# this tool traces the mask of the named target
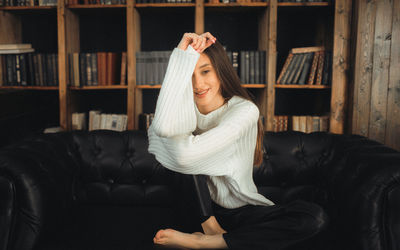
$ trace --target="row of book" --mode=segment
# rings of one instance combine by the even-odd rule
[[[103,113],[99,110],[89,110],[89,120],[87,120],[87,113],[83,112],[78,112],[72,113],[72,130],[88,130],[90,131],[95,130],[104,130],[125,131],[127,127],[127,115],[123,114],[109,114]]]
[[[136,3],[140,4],[141,3],[195,3],[195,0],[136,0]]]
[[[276,84],[291,84],[306,85],[304,84],[313,85],[331,85],[332,63],[332,53],[322,50],[312,52],[298,53],[293,52],[296,49],[292,49],[287,58],[281,71]]]
[[[274,116],[273,124],[274,132],[286,131],[290,128],[294,131],[300,131],[306,133],[321,131],[329,131],[329,115],[317,116],[292,116],[282,115],[280,116]]]
[[[126,4],[126,0],[68,0],[68,4],[72,5],[77,4],[86,4],[84,5],[93,4],[109,5]]]
[[[154,85],[161,84],[164,78],[167,69],[169,58],[172,52],[173,51],[140,51],[136,53],[136,85]]]
[[[242,83],[245,84],[264,84],[266,81],[266,51],[227,51],[228,58],[230,59],[233,66],[239,76]]]
[[[111,52],[99,52],[95,53],[72,53],[68,54],[69,60],[69,80],[70,86],[80,87],[85,86],[96,86],[119,85],[126,85],[127,67],[127,56],[126,52],[119,53]]]
[[[308,2],[327,2],[331,3],[335,0],[278,0],[278,2],[299,2],[303,3]]]
[[[240,78],[242,83],[247,84],[264,84],[266,77],[265,70],[266,52],[264,51],[227,51],[228,57]],[[136,53],[136,73],[137,85],[154,85],[161,84],[166,72],[171,51],[141,51]]]
[[[0,55],[0,86],[58,86],[58,54],[54,53],[23,53],[21,54],[6,54]]]
[[[57,4],[58,0],[0,0],[0,6],[57,6]]]
[[[207,0],[206,2],[215,4],[222,3],[242,3],[259,2],[267,2],[267,0]]]

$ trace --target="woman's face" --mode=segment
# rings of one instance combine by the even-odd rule
[[[218,108],[224,104],[224,99],[221,94],[220,85],[220,81],[217,76],[217,74],[211,63],[209,58],[205,53],[201,53],[200,57],[196,65],[192,78],[194,97],[195,102],[198,108],[201,113],[206,114]]]

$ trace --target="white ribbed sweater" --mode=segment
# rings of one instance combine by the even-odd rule
[[[213,201],[226,208],[236,208],[247,204],[260,205],[274,205],[274,203],[258,193],[252,177],[254,154],[257,137],[257,123],[259,115],[259,111],[256,105],[249,101],[237,96],[232,97],[229,101],[219,108],[205,115],[199,112],[194,102],[192,82],[192,75],[200,54],[190,46],[186,51],[175,48],[170,57],[167,70],[157,102],[154,119],[148,131],[149,143],[149,150],[163,166],[171,170],[185,174],[201,174],[209,176],[207,184]]]

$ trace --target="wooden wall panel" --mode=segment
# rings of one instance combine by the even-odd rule
[[[358,12],[356,43],[356,50],[354,62],[353,87],[352,114],[351,133],[365,136],[394,148],[400,150],[400,38],[400,24],[399,17],[400,0],[383,0],[377,1],[357,0]]]
[[[371,94],[371,104],[369,122],[369,138],[376,140],[383,143],[385,138],[385,131],[387,116],[387,101],[390,55],[392,19],[392,0],[381,0],[376,2],[376,16],[374,42],[373,63]]]
[[[389,77],[388,96],[387,101],[387,113],[386,132],[385,143],[389,146],[400,150],[400,0],[395,0],[393,6],[392,30],[391,35],[391,44],[390,60]]]

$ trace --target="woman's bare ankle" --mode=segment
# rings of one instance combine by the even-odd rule
[[[220,225],[216,219],[215,216],[211,216],[211,217],[201,224],[204,232],[206,235],[210,235],[221,234],[226,233],[226,232]]]

